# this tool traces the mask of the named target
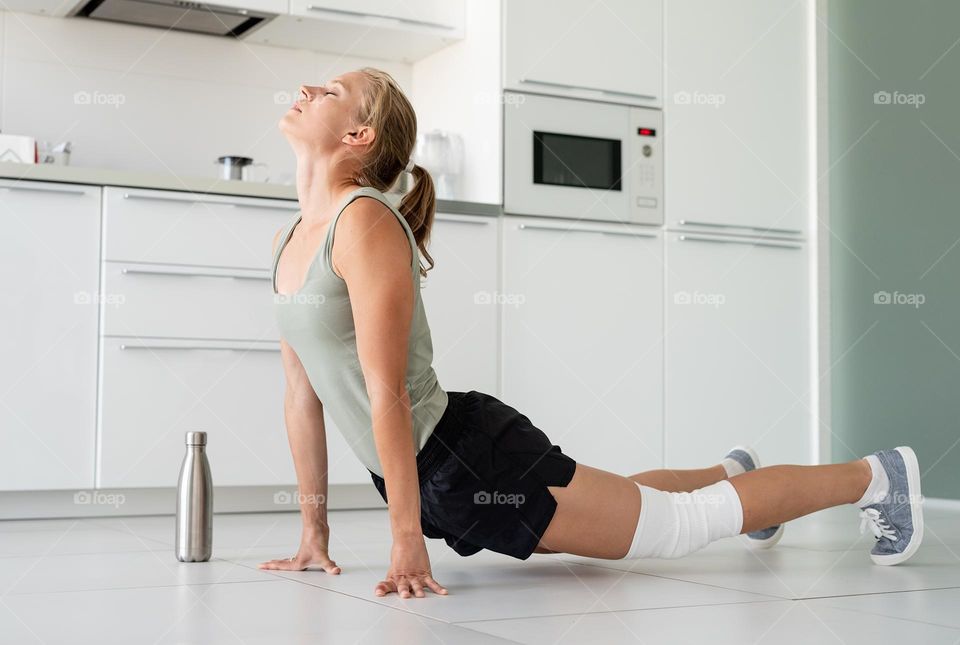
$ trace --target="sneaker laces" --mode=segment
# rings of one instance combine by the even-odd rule
[[[881,512],[875,508],[866,508],[861,510],[859,517],[861,518],[860,529],[861,536],[868,526],[877,540],[885,538],[895,542],[897,535],[895,531],[889,524]]]

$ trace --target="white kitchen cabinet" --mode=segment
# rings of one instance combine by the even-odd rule
[[[3,358],[0,373],[0,490],[88,488],[93,485],[96,411],[98,287],[100,232],[100,187],[11,180],[0,180],[0,264],[4,278],[3,297],[0,302],[3,333],[0,337],[0,354]]]
[[[217,0],[211,4],[244,10],[264,12],[277,14],[284,13],[288,10],[289,0]]]
[[[315,17],[325,14],[336,14],[344,19],[367,20],[374,18],[390,20],[413,27],[442,29],[452,31],[463,29],[464,11],[463,1],[437,0],[290,0],[290,13],[308,17]]]
[[[285,384],[278,343],[144,338],[131,339],[104,338],[102,343],[100,440],[98,487],[174,487],[184,452],[184,433],[194,429],[208,432],[208,453],[215,486],[258,485],[287,485],[297,483],[282,410]],[[326,420],[329,483],[370,482],[369,474],[359,463],[334,425]]]
[[[428,249],[437,265],[421,281],[421,293],[432,334],[435,370],[442,388],[449,391],[465,391],[474,390],[497,395],[499,305],[498,301],[498,238],[499,220],[493,217],[458,215],[437,213]]]
[[[665,3],[665,156],[669,170],[665,177],[667,227],[711,230],[749,235],[769,228],[773,234],[802,235],[808,229],[810,143],[814,135],[809,93],[811,26],[806,2],[787,0],[738,0],[720,3],[704,0]]]
[[[244,38],[249,41],[286,47],[292,47],[323,51],[346,55],[413,62],[465,37],[465,0],[290,0],[289,11],[273,19]]]
[[[107,337],[102,340],[100,435],[98,461],[98,487],[175,487],[184,451],[184,434],[192,429],[208,432],[208,452],[215,485],[281,485],[296,481],[283,419],[284,378],[277,343],[261,343],[140,338],[124,339]]]
[[[627,475],[662,465],[663,279],[662,237],[658,229],[619,224],[587,224],[566,220],[507,216],[503,222],[503,302],[502,399],[530,418],[552,441],[580,463]]]
[[[662,102],[663,0],[609,0],[585,3],[574,0],[523,0],[503,2],[503,44],[504,88],[517,90],[633,104],[659,106]]]
[[[811,336],[810,329],[806,245],[789,241],[700,234],[667,233],[666,248],[666,466],[673,468],[698,468],[716,464],[731,447],[743,443],[756,448],[764,464],[811,462],[810,370]]]
[[[25,13],[33,13],[47,16],[62,17],[67,15],[77,3],[66,0],[5,0],[0,7],[3,11]]]
[[[260,269],[271,269],[272,242],[277,230],[291,222],[299,209],[298,201],[213,195],[171,191],[108,187],[104,191],[104,259],[111,261],[192,265]]]
[[[103,262],[104,292],[110,295],[111,302],[104,302],[101,333],[105,335],[248,340],[279,340],[270,270],[260,270],[121,262]]]

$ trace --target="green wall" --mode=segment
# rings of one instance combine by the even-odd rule
[[[919,453],[925,496],[960,498],[960,42],[960,1],[946,0],[828,0],[828,127],[830,170],[831,353],[832,445],[834,462],[882,449],[908,443]],[[923,105],[875,104],[876,91],[922,94]],[[915,294],[918,304],[875,304],[876,292]]]

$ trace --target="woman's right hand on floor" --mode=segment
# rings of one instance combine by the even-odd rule
[[[320,567],[327,573],[335,575],[341,573],[341,569],[329,556],[327,544],[310,541],[302,541],[296,555],[286,559],[269,560],[258,565],[258,569],[297,571],[305,570],[308,566],[315,565]]]
[[[377,584],[374,593],[378,596],[385,596],[391,593],[397,593],[402,598],[425,597],[425,590],[428,589],[439,595],[447,595],[447,590],[432,577],[431,565],[422,534],[415,537],[395,539],[391,552],[391,565],[384,580]]]

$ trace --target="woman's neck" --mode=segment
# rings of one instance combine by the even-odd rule
[[[318,159],[298,158],[297,162],[296,181],[298,198],[303,221],[320,223],[333,216],[333,210],[346,193],[360,186],[350,177],[344,176],[342,171],[337,172],[328,159]]]

